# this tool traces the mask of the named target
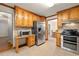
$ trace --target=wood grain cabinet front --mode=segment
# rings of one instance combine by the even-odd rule
[[[19,8],[16,8],[16,14],[15,12],[16,17],[15,22],[16,22],[16,26],[19,27],[23,26],[23,20],[22,22],[23,18],[23,10]]]
[[[33,21],[37,21],[37,19],[36,15],[33,14]]]
[[[74,8],[70,9],[70,19],[74,20],[78,19],[79,21],[79,7]]]
[[[57,25],[58,29],[62,27],[62,21],[63,21],[62,17],[62,13],[58,13],[57,16],[58,21],[57,19]]]
[[[28,14],[25,10],[23,16],[24,16],[23,21],[23,25],[24,27],[28,27],[29,22],[28,24],[29,17],[28,19]]]
[[[37,15],[36,16],[37,21],[40,21],[41,19],[41,17]]]
[[[62,16],[61,16],[63,21],[67,20],[71,17],[69,17],[70,13],[70,10],[66,10],[62,12]]]
[[[61,47],[61,34],[60,33],[56,33],[56,45],[57,47]]]
[[[19,27],[31,27],[29,28],[33,27],[33,21],[41,20],[41,17],[37,15],[25,10],[21,8],[16,6],[15,9],[15,16],[16,14],[15,19],[16,17],[15,22],[16,25],[14,26]],[[43,18],[42,17],[42,19],[43,19]]]
[[[28,20],[28,27],[33,27],[33,19],[32,14],[29,13]]]
[[[42,22],[45,21],[45,17],[41,16],[40,19]]]
[[[35,35],[31,35],[33,36],[29,36],[27,40],[27,46],[30,47],[34,45],[35,43]]]

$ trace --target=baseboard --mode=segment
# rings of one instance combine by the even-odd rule
[[[26,44],[23,44],[19,45],[19,48],[25,46],[26,46]],[[12,47],[15,48],[17,47]]]

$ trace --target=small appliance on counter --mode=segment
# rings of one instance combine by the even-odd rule
[[[40,45],[44,43],[45,43],[45,23],[43,22],[38,21],[34,21],[33,24],[33,26],[32,31],[34,35],[35,33],[35,41],[36,45]]]

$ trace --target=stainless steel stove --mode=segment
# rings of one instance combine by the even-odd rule
[[[65,29],[65,31],[64,29],[62,33],[63,39],[62,38],[63,43],[62,41],[62,46],[68,49],[79,52],[79,33],[78,29]]]

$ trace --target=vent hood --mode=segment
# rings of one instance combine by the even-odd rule
[[[70,19],[63,21],[64,24],[69,23],[79,23],[79,19]]]

